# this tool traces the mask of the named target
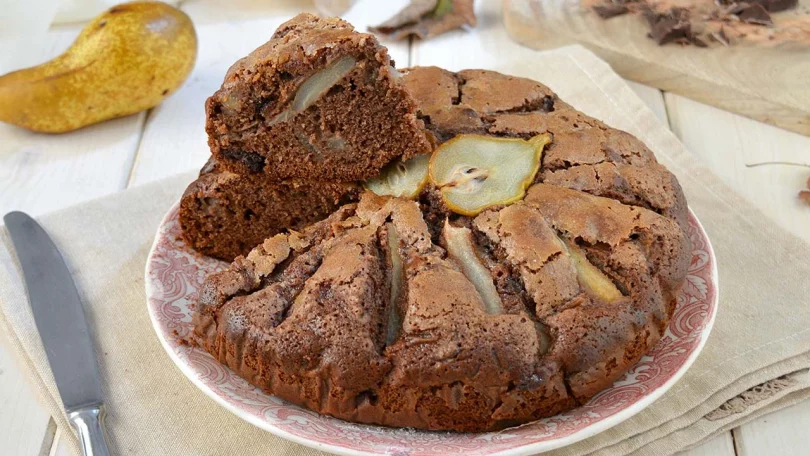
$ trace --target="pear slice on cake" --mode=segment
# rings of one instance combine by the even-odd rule
[[[444,143],[435,151],[430,161],[430,179],[440,191],[443,200],[449,209],[461,215],[474,216],[489,207],[510,204],[523,198],[525,191],[532,182],[539,168],[544,147],[552,141],[549,134],[538,135],[528,140],[517,138],[505,138],[468,134],[462,134]]]
[[[608,276],[589,261],[584,251],[579,247],[570,242],[565,241],[563,244],[572,261],[577,274],[577,278],[580,285],[589,295],[605,303],[613,303],[623,298],[624,296],[614,283]]]
[[[490,272],[482,263],[475,252],[470,229],[463,227],[454,227],[446,220],[443,229],[442,234],[449,256],[458,262],[464,275],[468,278],[478,292],[482,299],[485,311],[490,314],[498,314],[502,313],[503,304],[495,286]]]
[[[397,161],[385,167],[379,175],[365,182],[365,187],[374,193],[381,196],[389,196],[407,198],[415,198],[422,190],[426,184],[428,179],[428,170],[430,159],[430,155],[425,154],[418,155],[406,161]]]

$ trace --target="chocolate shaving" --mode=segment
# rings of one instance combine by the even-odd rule
[[[626,14],[630,11],[626,5],[622,4],[609,4],[605,5],[596,5],[592,7],[595,12],[603,19],[607,19]]]
[[[424,39],[428,39],[449,31],[468,25],[473,27],[478,23],[474,11],[474,0],[411,0],[411,3],[380,25],[368,28],[373,32],[381,34],[395,40],[400,40],[412,35]]]
[[[753,0],[755,1],[763,6],[769,12],[778,12],[783,11],[794,8],[798,6],[798,0]]]
[[[701,5],[686,2],[687,6],[672,7],[668,10],[663,9],[667,2],[662,3],[655,0],[601,0],[591,7],[600,18],[607,19],[628,13],[643,17],[650,24],[650,30],[647,36],[660,45],[671,43],[701,47],[708,47],[709,43],[716,42],[724,46],[732,45],[732,36],[742,39],[746,37],[745,28],[738,29],[739,23],[767,26],[774,26],[770,12],[783,11],[798,7],[798,0],[714,0],[713,4]],[[721,26],[720,31],[715,28],[719,25],[725,25],[735,32],[729,35]],[[774,39],[772,34],[768,39]]]
[[[742,21],[747,23],[759,25],[772,25],[772,21],[770,15],[761,4],[745,4],[742,10],[734,14]]]
[[[727,20],[729,15],[733,16],[738,14],[744,10],[748,4],[746,3],[740,3],[735,2],[731,3],[730,2],[728,7],[720,12],[721,16],[726,16]]]
[[[697,36],[693,34],[690,34],[689,38],[688,38],[690,43],[696,46],[701,48],[705,48],[708,47],[708,44]]]
[[[721,27],[719,31],[717,32],[712,32],[710,35],[712,38],[725,46],[729,46],[730,42],[725,32],[724,28]]]
[[[681,8],[671,8],[668,13],[660,14],[646,15],[651,27],[650,32],[650,37],[660,45],[682,39],[688,42],[692,39],[691,23],[689,20],[689,14],[688,10]]]
[[[777,12],[795,8],[798,4],[798,0],[748,0],[744,3],[753,4],[760,4],[767,12]],[[733,5],[743,3],[738,0],[718,0],[718,4],[723,5]]]

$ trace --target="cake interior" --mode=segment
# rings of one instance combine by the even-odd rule
[[[277,31],[272,40],[238,63],[231,69],[222,88],[209,99],[207,106],[210,141],[214,154],[235,171],[265,173],[277,179],[298,178],[344,182],[372,177],[384,166],[395,159],[429,151],[430,144],[414,114],[415,103],[397,81],[399,76],[385,50],[371,35],[359,34],[343,21],[317,18],[301,15]]]

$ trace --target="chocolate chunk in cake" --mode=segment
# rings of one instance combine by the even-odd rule
[[[401,84],[386,49],[371,35],[356,32],[350,24],[337,18],[324,19],[308,14],[301,14],[280,26],[269,41],[230,67],[221,88],[206,102],[207,123],[206,127],[212,152],[222,167],[238,173],[263,173],[274,179],[333,180],[343,182],[372,177],[383,167],[394,160],[430,152],[433,147],[424,133],[422,122],[416,119],[414,101]]]

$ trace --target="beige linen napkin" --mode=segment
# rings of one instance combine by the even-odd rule
[[[633,418],[601,434],[555,452],[561,455],[669,454],[690,447],[719,432],[810,396],[810,379],[802,373],[810,367],[810,247],[774,224],[697,162],[607,65],[579,46],[539,54],[534,61],[507,62],[492,69],[543,80],[574,106],[640,137],[679,178],[691,206],[707,230],[717,255],[720,275],[720,305],[716,323],[705,349],[690,370],[666,395]],[[124,455],[218,455],[241,454],[311,455],[320,453],[283,440],[243,422],[197,390],[172,363],[157,340],[146,311],[143,276],[144,265],[158,223],[194,175],[186,174],[39,218],[68,261],[84,302],[99,357],[103,392],[109,411],[108,426],[113,452]],[[18,263],[13,256],[6,231],[0,230],[0,326],[35,390],[63,429],[69,428],[26,299]],[[77,455],[78,447],[72,433],[66,432]]]

